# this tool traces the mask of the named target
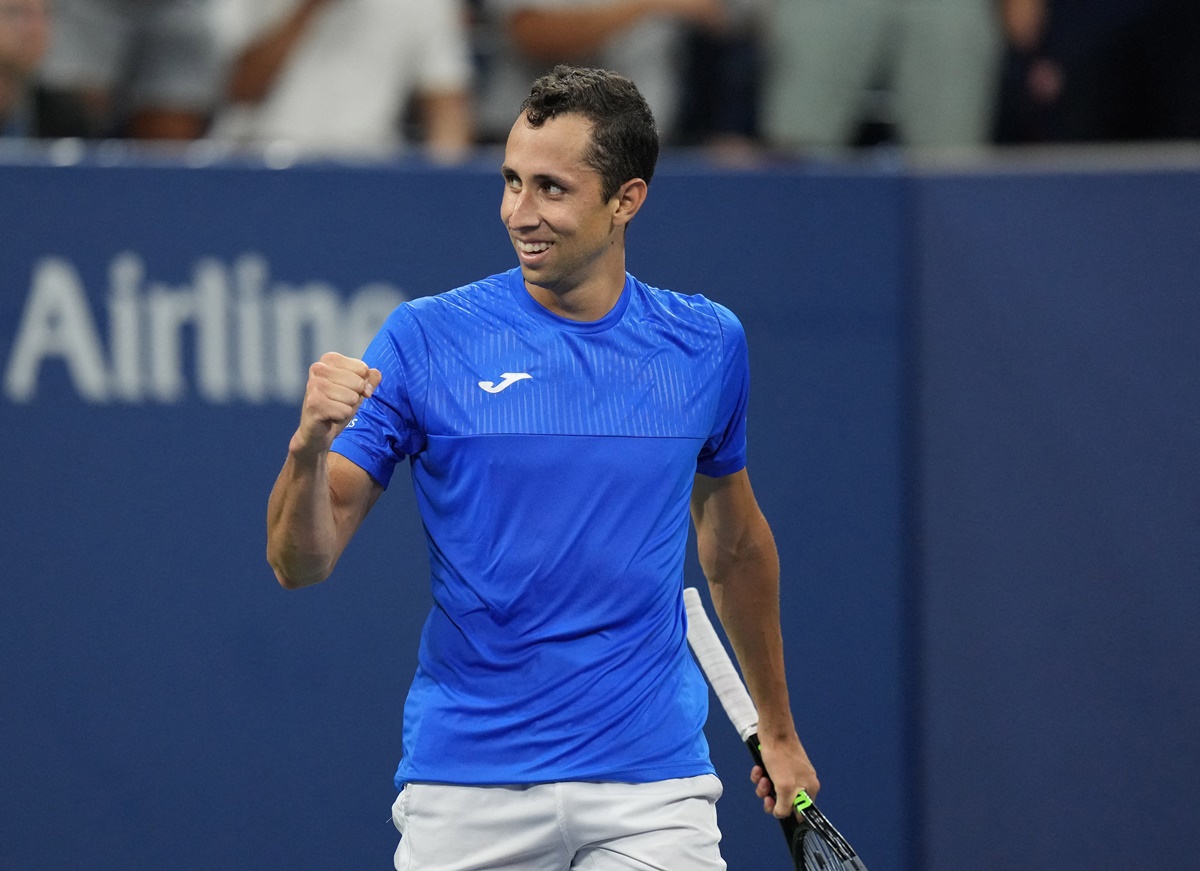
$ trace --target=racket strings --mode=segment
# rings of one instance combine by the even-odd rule
[[[802,857],[804,871],[858,871],[862,867],[853,857],[853,853],[849,856],[845,856],[817,830],[807,826],[801,826],[797,834],[800,840],[799,849],[793,849],[793,855]]]
[[[834,852],[829,844],[817,833],[813,829],[804,833],[801,851],[804,861],[806,871],[843,871],[844,865],[841,858]]]
[[[800,813],[804,815],[807,827],[819,835],[821,840],[827,843],[830,849],[842,860],[849,860],[857,856],[855,852],[837,830],[815,806],[811,806]]]

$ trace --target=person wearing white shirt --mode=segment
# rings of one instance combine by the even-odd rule
[[[414,99],[423,146],[436,158],[452,159],[462,154],[473,141],[469,96],[471,65],[461,0],[216,0],[217,34],[228,65],[225,106],[216,114],[209,136],[215,140],[243,144],[286,143],[307,154],[350,155],[388,155],[406,147],[402,121]]]

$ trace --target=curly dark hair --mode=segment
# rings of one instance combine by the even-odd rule
[[[603,199],[609,200],[628,179],[640,178],[649,184],[655,168],[660,148],[659,133],[649,105],[632,81],[614,72],[597,69],[558,65],[549,73],[537,79],[521,108],[529,125],[538,129],[549,119],[572,113],[580,114],[592,122],[591,142],[583,155],[585,162],[600,174]]]

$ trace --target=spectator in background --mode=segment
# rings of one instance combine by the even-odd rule
[[[461,0],[217,0],[217,30],[229,67],[226,106],[219,112],[212,129],[213,138],[242,143],[289,142],[304,151],[326,153],[388,153],[404,143],[403,121],[414,98],[419,135],[433,156],[452,159],[464,153],[473,137],[470,109],[470,55]]]
[[[686,26],[695,25],[719,31],[729,18],[723,0],[480,0],[482,54],[482,72],[476,112],[484,142],[504,142],[512,125],[510,106],[519,104],[528,91],[528,83],[560,62],[603,68],[619,72],[634,81],[650,105],[665,141],[674,141],[679,116],[684,61],[682,41]]]
[[[1200,138],[1200,1],[1192,0],[1005,0],[1005,28],[1008,41],[996,128],[996,140],[1001,143],[1086,142]]]
[[[685,45],[684,85],[676,143],[688,146],[704,146],[719,160],[735,162],[755,158],[760,142],[759,106],[761,95],[765,15],[772,0],[726,0],[728,24],[720,30],[694,25],[688,27]]]
[[[50,29],[47,0],[0,0],[0,138],[40,138],[85,137],[88,133],[87,117],[81,104],[66,95],[50,92],[36,80],[38,68],[46,50]]]
[[[990,139],[995,93],[1002,42],[996,0],[777,0],[769,33],[768,57],[764,79],[763,128],[768,140],[776,146],[834,150],[854,144],[862,120],[865,100],[873,88],[889,97],[888,121],[900,143],[921,147],[981,145]]]
[[[47,85],[77,94],[87,106],[95,129],[102,135],[143,139],[190,140],[204,133],[217,91],[219,73],[209,0],[54,0],[54,33],[43,71]]]

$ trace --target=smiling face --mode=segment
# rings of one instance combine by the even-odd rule
[[[549,118],[539,127],[531,127],[522,113],[512,128],[507,143],[502,174],[506,183],[500,212],[516,251],[526,285],[533,297],[552,310],[564,313],[564,303],[586,300],[597,303],[610,296],[609,307],[615,302],[624,284],[624,229],[644,197],[645,183],[638,179],[627,182],[609,199],[604,199],[600,174],[585,162],[584,156],[591,139],[592,123],[581,114],[571,113]]]

